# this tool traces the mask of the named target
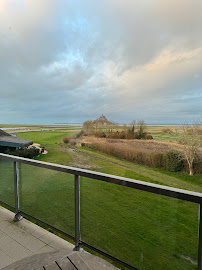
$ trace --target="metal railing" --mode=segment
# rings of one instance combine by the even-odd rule
[[[199,204],[199,219],[198,242],[198,270],[202,270],[202,193],[193,192],[186,190],[155,184],[137,180],[134,180],[122,177],[92,171],[61,165],[45,162],[18,157],[0,153],[0,158],[6,159],[14,162],[14,181],[15,203],[15,208],[2,201],[0,203],[9,207],[15,211],[15,215],[14,220],[17,221],[21,220],[22,218],[21,214],[26,216],[60,233],[65,236],[69,237],[75,241],[75,250],[79,251],[81,246],[84,246],[108,258],[113,261],[118,263],[129,269],[138,270],[134,267],[96,248],[81,240],[80,227],[80,176],[86,177],[106,182],[148,192],[157,194],[173,198],[191,202]],[[20,210],[19,201],[19,176],[18,163],[22,163],[52,170],[66,173],[74,175],[74,181],[75,225],[75,236],[70,235],[32,216],[27,213]]]

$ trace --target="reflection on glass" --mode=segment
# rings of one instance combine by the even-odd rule
[[[171,198],[108,183],[82,177],[81,180],[81,236],[82,240],[99,249],[139,269],[156,269],[160,270],[177,269],[197,269],[197,253],[198,231],[198,206],[197,204]]]
[[[21,164],[20,169],[20,209],[25,212],[71,235],[74,235],[74,176],[72,175],[47,169],[37,167],[24,164]]]
[[[0,201],[2,201],[12,206],[14,206],[14,201],[15,203],[14,196],[14,167],[13,162],[2,158],[0,158]]]

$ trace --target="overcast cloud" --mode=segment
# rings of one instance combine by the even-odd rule
[[[0,123],[80,123],[88,119],[95,119],[103,113],[111,120],[127,123],[134,119],[143,119],[148,123],[176,123],[191,122],[198,119],[202,112],[202,0],[104,0],[100,1],[88,0],[0,0]]]

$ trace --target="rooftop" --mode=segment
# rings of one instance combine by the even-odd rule
[[[20,138],[16,137],[15,137],[7,133],[0,129],[0,146],[17,147],[22,147],[30,145],[34,142],[33,141]]]
[[[0,137],[7,136],[12,136],[8,133],[7,133],[4,131],[0,129]]]

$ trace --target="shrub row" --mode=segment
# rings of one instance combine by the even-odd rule
[[[28,158],[32,158],[39,155],[40,151],[39,149],[33,148],[27,149],[29,148],[19,148],[21,149],[12,150],[8,150],[4,152],[7,154],[8,154],[21,157]]]
[[[184,164],[185,162],[183,157],[181,153],[177,152],[170,151],[166,153],[150,152],[143,152],[139,151],[131,150],[123,145],[112,144],[108,143],[103,144],[101,143],[91,143],[93,144],[88,144],[82,145],[101,152],[129,161],[153,167],[165,169],[165,170],[175,172],[180,171],[184,168]]]
[[[80,132],[76,134],[70,135],[64,138],[63,141],[65,143],[70,143],[72,142],[70,141],[75,142],[73,141],[79,138],[83,135],[83,130],[80,131]]]
[[[171,134],[174,132],[169,128],[165,128],[161,130],[163,131],[161,132]]]
[[[94,136],[100,138],[117,139],[125,139],[129,140],[136,139],[142,139],[151,140],[153,139],[152,135],[145,133],[140,134],[139,132],[133,132],[135,133],[129,132],[120,131],[122,132],[117,131],[115,132],[106,133],[103,131],[96,131],[94,134]]]

